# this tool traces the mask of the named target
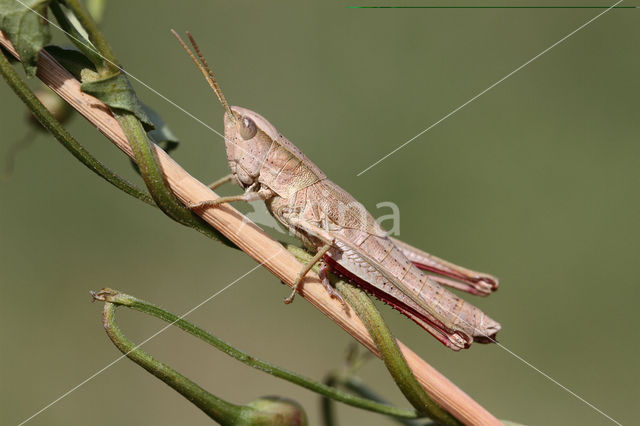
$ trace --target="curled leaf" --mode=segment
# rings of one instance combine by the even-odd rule
[[[129,112],[135,115],[138,120],[144,124],[146,130],[150,130],[154,128],[153,122],[146,113],[141,103],[137,97],[129,81],[123,73],[121,72],[104,77],[93,75],[87,72],[82,72],[83,81],[81,90],[97,98],[112,108]]]
[[[77,49],[72,47],[65,47],[54,45],[48,45],[44,49],[53,56],[59,63],[79,80],[81,79],[81,74],[84,69],[88,69],[95,72],[95,68],[92,62],[81,52]]]
[[[7,36],[11,41],[17,50],[22,60],[25,71],[28,76],[34,76],[36,72],[37,59],[39,51],[50,41],[51,37],[48,22],[42,17],[46,17],[49,0],[22,0],[18,2],[14,0],[0,0],[0,28]]]
[[[152,122],[154,129],[147,132],[148,135],[151,140],[162,147],[168,154],[179,146],[179,140],[164,121],[161,116],[152,109],[146,105],[142,104],[143,109]]]

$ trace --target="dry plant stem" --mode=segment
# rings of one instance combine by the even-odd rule
[[[198,213],[203,219],[230,239],[242,250],[291,287],[303,266],[280,244],[257,227],[231,206],[224,205],[214,208],[202,209]],[[81,92],[80,83],[43,50],[39,57],[37,76],[64,99],[110,140],[130,157],[134,157],[125,135],[107,106],[93,97]],[[500,425],[501,422],[402,343],[397,342],[415,376],[428,393],[445,409],[465,424]],[[326,291],[315,273],[310,272],[305,283],[304,298],[341,327],[372,352],[379,356],[374,343],[361,321],[352,313],[344,311],[340,302],[331,298]],[[155,146],[156,154],[169,187],[181,201],[188,205],[218,198],[208,187],[191,176],[174,161],[161,149]],[[6,37],[0,31],[0,42],[17,58],[16,51]]]

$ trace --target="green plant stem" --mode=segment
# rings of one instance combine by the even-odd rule
[[[78,142],[73,137],[55,118],[37,98],[33,92],[18,75],[5,56],[3,52],[0,52],[0,72],[5,80],[12,89],[31,111],[38,120],[70,153],[91,170],[119,189],[132,196],[150,205],[155,206],[154,202],[150,196],[110,170],[94,157]]]
[[[86,8],[96,23],[100,23],[104,14],[105,9],[107,0],[86,0]]]
[[[341,386],[364,398],[376,401],[383,404],[389,404],[386,400],[382,398],[359,379],[356,377],[342,377],[343,373],[337,371],[328,375],[324,382],[328,386],[334,387]],[[322,397],[321,402],[321,408],[323,423],[324,426],[334,426],[338,423],[335,418],[334,401],[326,397]],[[392,420],[404,426],[427,426],[437,424],[432,421],[424,419],[411,419],[395,417]]]
[[[93,63],[96,68],[102,65],[103,60],[94,47],[90,43],[77,29],[69,20],[62,9],[61,5],[56,1],[52,1],[50,4],[50,8],[54,15],[58,23],[61,27],[68,35],[73,44]]]
[[[175,221],[192,228],[213,239],[218,240],[230,247],[238,248],[234,244],[218,231],[213,228],[198,216],[185,207],[173,194],[166,183],[152,146],[141,123],[133,114],[114,111],[114,115],[120,124],[134,153],[140,173],[153,199],[163,212]]]
[[[65,5],[72,11],[82,26],[87,32],[89,39],[104,59],[102,67],[98,67],[101,74],[106,75],[114,74],[120,72],[118,62],[109,44],[99,29],[98,25],[81,2],[77,0],[63,0]]]
[[[348,352],[346,359],[346,363],[343,367],[333,370],[328,374],[323,382],[329,386],[336,387],[340,386],[362,397],[376,401],[380,403],[388,404],[388,402],[381,397],[364,383],[356,374],[371,353],[366,351],[363,355],[359,353],[359,346],[354,342]],[[321,402],[321,408],[322,418],[324,426],[332,426],[336,425],[334,405],[333,401],[327,398],[322,397]],[[398,423],[407,426],[423,426],[434,425],[435,423],[427,419],[411,419],[394,417],[393,420]]]
[[[380,403],[388,403],[385,399],[381,397],[366,385],[366,384],[356,377],[347,377],[339,383],[349,390],[362,397],[376,401]],[[407,426],[426,426],[436,424],[432,421],[428,420],[393,418],[398,423]]]
[[[342,296],[356,312],[371,335],[386,366],[401,391],[413,406],[423,414],[444,425],[460,425],[461,423],[442,408],[426,393],[413,374],[399,348],[395,339],[384,322],[378,310],[365,292],[343,281],[337,281],[335,285]]]
[[[119,350],[130,359],[180,393],[214,420],[222,424],[232,424],[241,415],[242,407],[227,402],[211,394],[198,385],[174,370],[169,366],[155,359],[126,338],[115,322],[115,316],[116,304],[107,302],[104,306],[103,313],[103,325],[109,337]]]
[[[355,396],[299,375],[295,373],[255,358],[241,351],[194,325],[173,314],[153,305],[129,295],[110,289],[104,289],[94,294],[94,299],[128,307],[153,316],[178,327],[241,362],[251,367],[288,381],[317,393],[348,405],[379,413],[397,417],[416,418],[420,416],[415,410],[402,409]]]
[[[337,425],[335,409],[335,405],[333,401],[329,398],[322,396],[321,399],[321,414],[322,418],[323,426],[335,426]],[[330,374],[324,381],[325,385],[330,387],[335,388],[337,384],[337,379],[334,375]]]

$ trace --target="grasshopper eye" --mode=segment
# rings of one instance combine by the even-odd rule
[[[257,127],[254,121],[245,116],[241,119],[239,132],[242,138],[246,140],[253,138],[257,132]]]

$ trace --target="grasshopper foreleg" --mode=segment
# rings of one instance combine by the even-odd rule
[[[188,208],[193,210],[205,207],[215,207],[221,204],[239,201],[252,202],[250,201],[266,200],[273,197],[274,193],[268,188],[264,188],[256,189],[258,185],[254,184],[248,188],[243,194],[222,197],[212,200],[203,201],[187,205]],[[212,185],[222,185],[227,177],[213,183]]]
[[[234,175],[233,174],[229,174],[219,179],[208,185],[208,187],[212,190],[214,190],[224,184],[229,182],[233,180]]]

